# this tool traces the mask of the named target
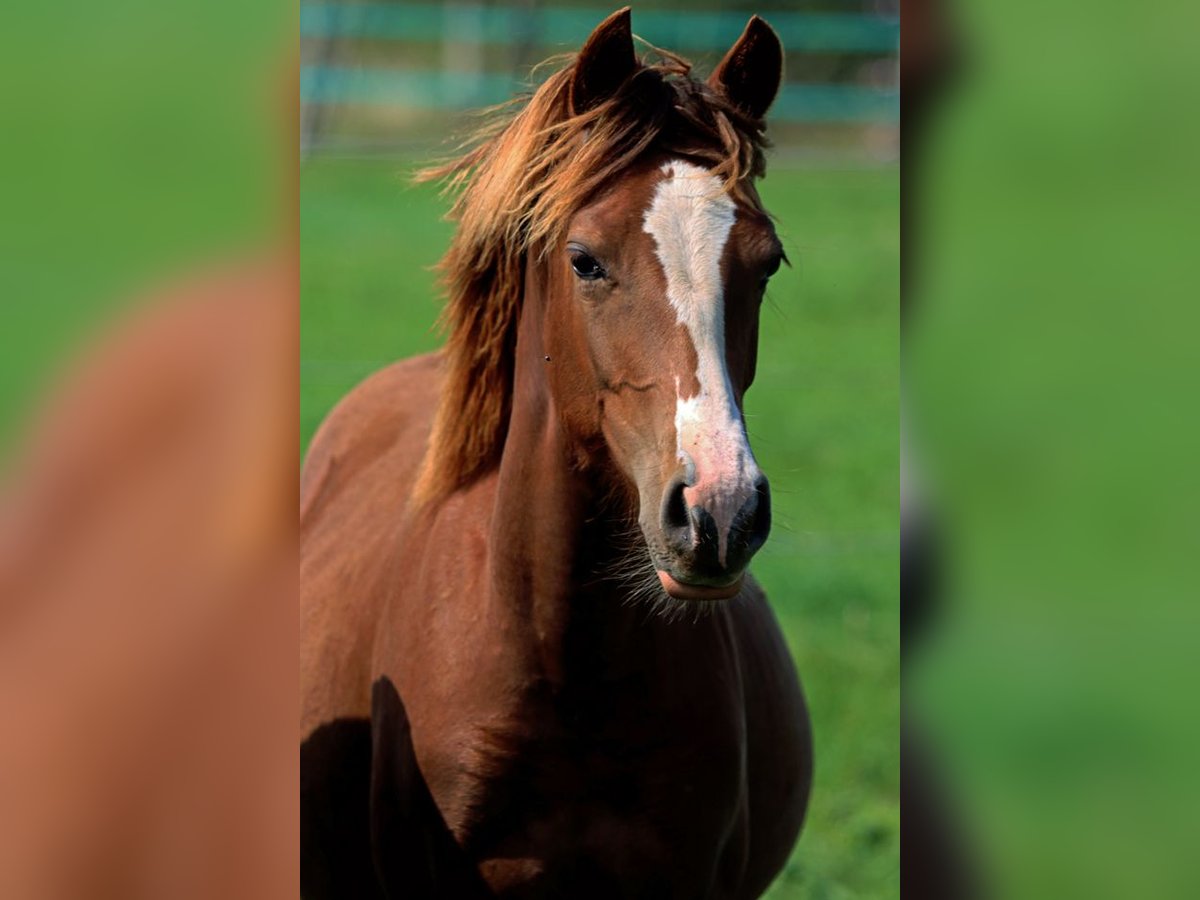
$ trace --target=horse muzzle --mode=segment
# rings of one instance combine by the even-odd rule
[[[764,544],[769,533],[771,520],[769,484],[761,473],[755,471],[731,485],[719,482],[692,486],[681,476],[672,479],[665,488],[660,509],[658,528],[661,536],[657,553],[652,552],[662,587],[674,598],[688,600],[717,600],[732,597],[740,591],[746,567],[752,557]]]

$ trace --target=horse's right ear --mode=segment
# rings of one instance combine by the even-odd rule
[[[634,50],[631,29],[631,7],[626,7],[612,14],[597,26],[583,46],[576,60],[569,96],[572,114],[582,114],[612,96],[639,67]]]

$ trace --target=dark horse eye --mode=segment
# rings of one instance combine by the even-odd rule
[[[777,273],[782,263],[786,258],[781,254],[768,263],[767,267],[760,281],[760,287],[765,288],[771,277]]]
[[[585,280],[595,280],[604,276],[605,272],[598,262],[588,254],[579,252],[572,255],[571,260],[572,267],[576,275]]]

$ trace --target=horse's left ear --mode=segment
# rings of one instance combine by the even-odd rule
[[[751,17],[744,31],[713,72],[708,81],[709,85],[724,93],[733,103],[753,118],[760,119],[764,117],[779,89],[782,74],[783,50],[779,37],[763,19],[756,15]]]
[[[626,7],[612,14],[597,26],[584,45],[577,58],[570,93],[571,111],[577,115],[585,112],[612,96],[639,67],[633,45],[630,7]]]

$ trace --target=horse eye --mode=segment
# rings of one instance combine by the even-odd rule
[[[571,260],[573,270],[577,276],[585,280],[595,280],[604,276],[605,272],[598,262],[592,257],[585,253],[577,253],[572,255]]]
[[[771,277],[777,273],[784,259],[781,254],[770,261],[767,265],[763,275],[760,281],[760,288],[765,289]]]

